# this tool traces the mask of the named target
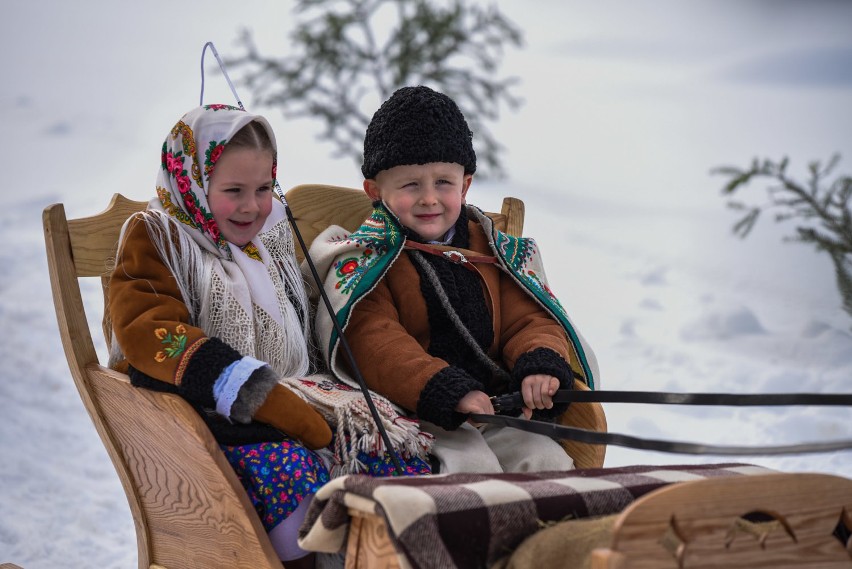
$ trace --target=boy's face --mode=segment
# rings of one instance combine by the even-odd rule
[[[223,238],[241,247],[249,243],[262,228],[272,210],[272,179],[273,157],[268,151],[237,147],[225,150],[217,161],[208,186],[208,204]]]
[[[387,206],[400,220],[403,225],[414,231],[427,240],[441,240],[447,232],[457,221],[469,187],[472,181],[472,174],[464,174],[464,167],[455,163],[434,162],[422,165],[403,165],[380,171],[375,177],[364,181],[364,190],[372,200],[383,200]]]

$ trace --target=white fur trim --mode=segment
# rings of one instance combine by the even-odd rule
[[[213,387],[217,413],[229,419],[230,420],[231,409],[238,396],[240,390],[254,371],[267,364],[259,360],[246,356],[227,367],[217,379]]]

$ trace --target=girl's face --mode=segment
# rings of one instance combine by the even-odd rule
[[[374,200],[381,199],[399,219],[403,225],[413,230],[423,238],[432,241],[441,240],[458,219],[467,192],[472,180],[472,175],[465,175],[463,165],[452,163],[435,162],[421,165],[408,165],[398,166],[379,172],[374,179],[364,181],[365,192]]]
[[[208,186],[208,204],[223,238],[240,247],[245,246],[254,238],[263,226],[272,209],[273,171],[273,157],[270,151],[238,147],[226,148],[217,161]]]

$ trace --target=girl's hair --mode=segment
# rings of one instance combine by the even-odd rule
[[[227,148],[245,148],[270,151],[274,156],[275,150],[272,141],[265,127],[259,121],[253,121],[248,123],[235,133],[231,140],[226,144]]]

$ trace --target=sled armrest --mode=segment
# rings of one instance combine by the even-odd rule
[[[559,424],[572,427],[601,432],[607,432],[607,423],[604,409],[600,403],[581,403],[573,402],[569,407],[558,419]],[[565,450],[573,459],[576,468],[599,468],[603,466],[606,452],[606,446],[589,444],[568,440],[563,440],[559,442]],[[585,383],[575,379],[574,389],[589,391]]]

